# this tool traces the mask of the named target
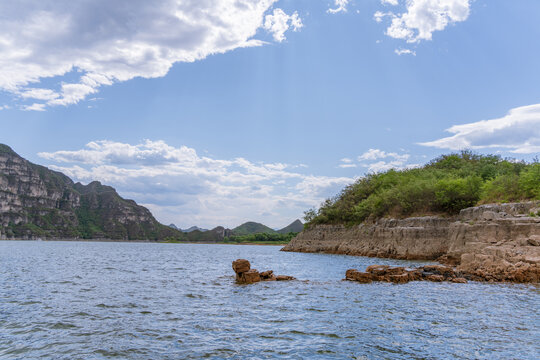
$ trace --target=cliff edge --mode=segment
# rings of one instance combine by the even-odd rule
[[[399,219],[383,218],[371,223],[365,223],[351,227],[340,225],[313,225],[300,233],[281,251],[310,252],[317,252],[400,259],[438,260],[443,263],[454,265],[460,271],[467,274],[473,280],[528,282],[540,282],[540,201],[532,202],[484,205],[462,209],[458,215],[450,217],[438,217],[434,216]]]
[[[106,239],[129,240],[160,240],[168,237],[181,238],[182,233],[159,223],[153,216],[148,209],[137,204],[132,200],[123,199],[113,188],[94,181],[87,185],[75,183],[66,175],[32,163],[15,153],[9,146],[0,144],[0,239],[33,239],[37,238]]]

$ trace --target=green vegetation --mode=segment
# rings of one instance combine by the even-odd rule
[[[467,150],[460,153],[441,156],[421,168],[398,171],[394,170],[368,175],[347,186],[338,196],[326,200],[318,210],[312,209],[305,212],[306,225],[319,224],[334,224],[338,223],[352,225],[386,216],[399,217],[432,214],[452,215],[457,213],[462,209],[484,203],[540,200],[540,164],[537,159],[531,163],[509,160],[493,155],[477,155]]]
[[[263,233],[272,234],[276,232],[276,231],[262,224],[254,222],[247,222],[233,229],[232,230],[235,235],[248,235],[258,233]]]
[[[262,244],[287,244],[293,238],[298,234],[290,231],[290,233],[284,234],[274,233],[270,234],[266,233],[260,233],[245,235],[234,235],[227,237],[223,240],[223,243],[233,243],[237,244],[241,243]]]

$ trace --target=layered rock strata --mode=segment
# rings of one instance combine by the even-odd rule
[[[255,269],[251,269],[251,265],[249,261],[245,259],[238,259],[232,262],[232,267],[236,275],[236,282],[239,284],[251,284],[262,281],[281,281],[294,280],[295,278],[291,276],[283,275],[274,275],[273,270],[269,270],[262,272],[260,272]]]
[[[365,223],[351,227],[340,225],[317,225],[303,231],[281,250],[286,251],[332,253],[387,258],[427,260],[437,260],[446,264],[457,266],[456,270],[468,274],[476,280],[527,282],[538,282],[540,278],[540,202],[528,202],[526,203],[498,204],[483,205],[462,210],[458,216],[450,217],[437,217],[433,216],[402,219],[381,219],[373,223]]]

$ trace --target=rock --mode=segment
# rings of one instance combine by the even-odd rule
[[[532,246],[540,246],[540,236],[536,235],[533,235],[527,239],[527,243]]]
[[[425,278],[427,281],[440,282],[444,281],[444,277],[441,275],[429,275]]]
[[[385,275],[387,271],[390,267],[386,265],[371,265],[366,268],[366,272],[371,273],[375,275]]]
[[[409,276],[407,273],[403,273],[405,274],[395,275],[389,275],[389,280],[393,283],[406,283],[410,281]]]
[[[238,259],[234,261],[233,260],[232,267],[236,274],[241,273],[242,273],[246,272],[250,270],[250,263],[248,260],[244,259]]]
[[[427,265],[423,267],[423,272],[427,273],[431,273],[437,275],[441,275],[445,277],[449,277],[454,276],[454,270],[451,268],[446,266],[440,265]]]
[[[251,269],[248,271],[240,274],[240,278],[239,280],[237,276],[237,281],[242,284],[250,284],[262,281],[259,272],[255,269]]]
[[[364,272],[360,272],[354,269],[351,269],[346,271],[346,278],[347,280],[356,281],[362,283],[371,283],[372,281],[372,276],[374,276],[370,273]]]
[[[232,262],[232,267],[236,274],[236,279],[237,283],[242,284],[251,284],[256,282],[265,281],[277,281],[294,280],[294,277],[285,275],[281,275],[275,276],[273,270],[269,270],[259,273],[256,269],[252,269],[249,261],[245,259],[238,259]]]
[[[295,280],[295,278],[291,276],[283,275],[277,275],[275,278],[276,281],[282,281]]]
[[[428,265],[410,270],[403,267],[392,267],[384,265],[371,265],[366,268],[366,272],[361,272],[355,269],[350,269],[346,271],[345,280],[354,281],[362,283],[370,283],[374,281],[386,282],[390,282],[398,284],[406,283],[410,281],[432,281],[436,282],[451,281],[458,283],[468,282],[461,275],[457,277],[453,269],[447,266],[439,265]]]

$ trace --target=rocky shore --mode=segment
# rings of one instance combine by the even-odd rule
[[[347,270],[345,280],[356,281],[362,283],[370,283],[374,281],[380,282],[405,283],[412,281],[427,281],[438,282],[447,281],[455,283],[467,283],[467,279],[463,276],[468,276],[455,271],[450,266],[436,265],[427,265],[413,269],[407,269],[404,267],[392,267],[385,265],[371,265],[366,268],[365,272],[361,272],[355,269],[351,269]]]
[[[440,217],[432,216],[401,219],[380,219],[375,222],[349,227],[342,225],[316,225],[305,230],[292,240],[282,251],[308,252],[317,252],[400,259],[435,260],[448,265],[455,266],[455,270],[475,280],[494,281],[529,282],[536,283],[540,281],[540,202],[528,202],[524,203],[496,204],[483,205],[462,210],[456,217]]]

